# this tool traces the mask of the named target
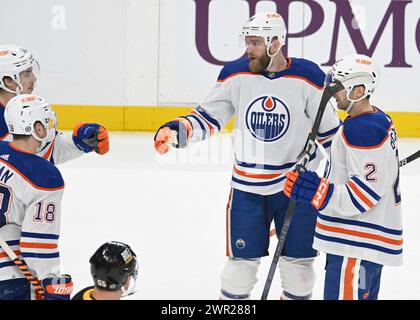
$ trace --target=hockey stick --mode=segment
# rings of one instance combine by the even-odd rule
[[[404,159],[399,161],[399,165],[400,167],[404,166],[409,163],[415,160],[420,157],[420,150],[418,150],[418,151],[409,156]]]
[[[19,269],[28,281],[30,282],[34,289],[37,294],[42,298],[44,297],[44,290],[39,279],[35,276],[32,273],[24,260],[19,258],[9,246],[1,237],[0,240],[0,245],[7,255],[12,261]]]
[[[340,82],[336,81],[327,86],[324,90],[322,96],[317,114],[311,131],[308,138],[305,148],[305,152],[303,158],[303,163],[298,167],[297,167],[300,172],[304,171],[309,161],[318,131],[324,112],[329,101],[335,93],[344,89],[343,85]],[[289,206],[286,212],[283,225],[279,236],[279,240],[277,245],[265,284],[261,299],[262,300],[266,300],[272,283],[276,267],[282,251],[293,214],[295,208],[296,202],[292,200],[290,200]]]

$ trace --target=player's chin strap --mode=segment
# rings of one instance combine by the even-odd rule
[[[351,99],[350,97],[351,91],[355,88],[353,87],[352,86],[351,90],[347,90],[346,93],[347,100],[351,102],[346,110],[345,110],[348,114],[350,110],[351,110],[355,103],[359,102],[364,99],[369,95],[367,93],[363,94],[360,98],[356,99]]]
[[[2,89],[8,92],[16,95],[16,96],[21,94],[22,90],[23,92],[23,87],[20,82],[13,80],[17,85],[17,87],[15,91],[12,90],[8,88],[7,87],[4,83],[4,86],[1,86]]]
[[[281,48],[280,45],[277,51],[273,54],[270,54],[270,52],[271,44],[269,47],[268,45],[266,51],[268,56],[270,57],[270,61],[269,64],[266,69],[267,71],[270,68],[273,62],[275,56],[280,52]]]

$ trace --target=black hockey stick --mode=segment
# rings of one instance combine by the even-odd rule
[[[404,159],[399,161],[399,166],[401,167],[415,160],[420,157],[420,150],[418,150],[418,151],[409,156]]]
[[[341,82],[335,81],[329,85],[324,89],[317,114],[311,131],[308,138],[305,148],[305,152],[303,158],[303,163],[299,166],[297,168],[299,172],[303,172],[308,164],[313,148],[315,145],[315,141],[322,118],[327,105],[329,101],[335,93],[344,89],[344,88]],[[265,284],[261,299],[262,300],[266,300],[272,283],[275,271],[283,248],[295,207],[296,201],[290,200],[289,206],[286,212],[283,225],[279,237],[279,239]]]
[[[19,258],[4,240],[0,238],[0,246],[3,250],[16,266],[17,266],[24,276],[30,283],[33,287],[36,293],[43,299],[44,295],[44,290],[39,279],[35,276],[32,273],[24,260]]]

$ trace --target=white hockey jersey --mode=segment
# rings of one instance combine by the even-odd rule
[[[47,142],[44,148],[37,154],[40,156],[55,164],[61,164],[70,160],[80,157],[84,152],[77,148],[72,139],[72,135],[70,134],[58,132],[56,131],[55,137],[52,139],[48,138]],[[4,113],[5,107],[0,104],[0,141],[12,141],[12,136],[9,134],[7,126],[4,119]]]
[[[401,197],[399,187],[399,167],[397,137],[395,128],[390,117],[375,107],[375,111],[369,112],[353,117],[348,117],[340,128],[332,143],[330,156],[324,176],[330,179],[334,186],[332,195],[326,207],[319,212],[313,246],[316,249],[327,253],[366,260],[385,265],[396,266],[402,264],[402,232]]]
[[[234,145],[235,161],[231,183],[232,187],[244,191],[264,195],[274,194],[283,190],[286,171],[291,170],[302,157],[305,145],[317,113],[321,97],[325,75],[316,64],[305,59],[287,58],[288,64],[285,70],[275,73],[256,73],[250,72],[247,59],[242,59],[227,65],[221,71],[216,85],[206,99],[187,116],[193,127],[192,142],[204,140],[224,127],[235,114]],[[326,109],[318,134],[319,140],[327,149],[341,122],[332,106]],[[309,168],[316,168],[319,163],[319,158],[314,152]]]
[[[30,269],[34,270],[40,280],[50,273],[59,274],[59,257],[58,242],[60,231],[61,209],[61,200],[64,188],[64,182],[60,173],[56,166],[39,156],[17,150],[9,143],[0,141],[0,196],[1,200],[0,215],[0,235],[17,255],[23,257]],[[0,248],[0,281],[16,278],[24,277],[19,270],[8,257],[6,253]]]

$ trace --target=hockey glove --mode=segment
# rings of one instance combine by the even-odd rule
[[[164,154],[168,152],[171,146],[178,148],[185,148],[187,145],[192,135],[192,124],[187,118],[181,117],[173,120],[165,124],[160,127],[155,135],[154,140],[154,144],[156,151],[160,154]]]
[[[325,208],[333,192],[334,186],[327,179],[318,177],[316,173],[312,171],[306,171],[301,173],[295,172],[287,172],[286,174],[287,180],[284,189],[284,193],[291,199],[298,202],[309,203],[313,205],[317,210],[321,210]]]
[[[81,150],[86,153],[90,152],[94,150],[98,154],[102,155],[108,152],[109,148],[109,140],[108,131],[102,126],[98,124],[94,123],[78,123],[75,127],[73,131],[73,140],[76,146]]]
[[[52,275],[47,277],[42,280],[42,285],[45,291],[44,296],[44,300],[70,300],[70,296],[72,292],[73,288],[73,284],[71,276],[67,274],[63,274],[61,275]]]

